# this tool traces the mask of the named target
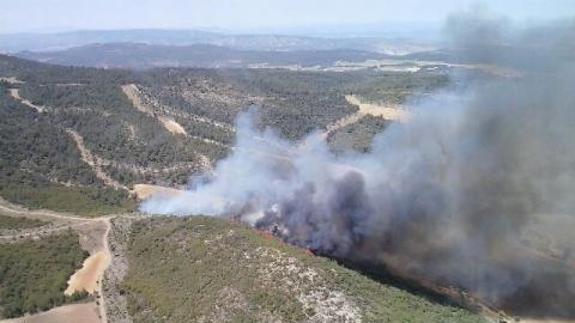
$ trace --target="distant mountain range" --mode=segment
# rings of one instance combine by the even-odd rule
[[[321,50],[350,49],[372,51],[390,54],[403,54],[432,49],[428,43],[419,43],[405,39],[396,39],[377,37],[365,37],[331,38],[282,35],[238,35],[192,30],[165,30],[144,29],[140,30],[84,31],[43,34],[38,33],[18,34],[0,34],[0,52],[13,53],[24,51],[47,51],[62,50],[91,44],[126,43],[139,43],[155,45],[187,46],[197,44],[207,44],[227,47],[240,50],[278,51]]]
[[[316,50],[278,51],[265,51],[243,50],[204,44],[181,46],[153,45],[130,43],[112,43],[110,44],[97,44],[82,46],[60,51],[44,52],[22,52],[17,54],[19,57],[47,63],[62,65],[116,68],[144,69],[158,67],[190,67],[213,68],[241,68],[252,67],[260,65],[268,67],[293,65],[306,67],[313,66],[330,66],[342,61],[351,62],[360,62],[372,59],[378,60],[396,57],[380,53],[347,49]]]

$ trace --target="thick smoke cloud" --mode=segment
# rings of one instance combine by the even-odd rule
[[[522,241],[528,227],[566,217],[568,226],[575,223],[575,78],[574,24],[564,23],[521,31],[507,30],[510,24],[466,13],[450,18],[446,28],[455,29],[453,35],[459,47],[483,64],[516,69],[514,77],[481,77],[461,89],[457,86],[413,107],[413,116],[408,123],[392,125],[374,140],[372,151],[366,154],[333,155],[318,133],[310,135],[304,142],[296,145],[281,139],[270,130],[258,131],[251,123],[253,113],[240,116],[237,127],[237,149],[217,166],[214,179],[179,197],[145,201],[142,211],[158,214],[189,215],[197,214],[237,217],[255,226],[272,230],[288,242],[347,260],[385,266],[408,276],[468,291],[486,303],[524,315],[544,315],[575,318],[575,262],[568,249],[560,256],[544,255]],[[560,233],[541,225],[547,230],[539,233],[551,238]],[[495,30],[495,42],[484,42],[488,35]]]

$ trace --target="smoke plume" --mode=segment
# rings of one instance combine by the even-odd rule
[[[552,239],[562,234],[556,227],[543,225],[564,218],[568,226],[574,224],[575,194],[575,25],[567,22],[519,31],[511,29],[509,22],[470,13],[450,17],[447,26],[463,61],[479,63],[492,69],[499,67],[518,71],[511,77],[464,78],[466,86],[456,86],[412,107],[413,117],[406,123],[395,123],[375,138],[370,153],[332,154],[319,133],[312,134],[301,143],[296,144],[283,140],[271,130],[259,131],[253,125],[254,112],[242,115],[237,122],[237,149],[226,159],[219,162],[213,180],[194,184],[194,189],[179,197],[147,200],[141,207],[143,211],[156,214],[225,216],[239,218],[255,226],[272,230],[288,242],[339,258],[388,267],[414,277],[467,291],[489,304],[518,314],[575,318],[575,261],[567,248],[561,255],[549,255],[524,241],[534,224],[541,230],[538,234]]]

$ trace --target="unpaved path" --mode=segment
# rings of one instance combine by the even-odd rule
[[[46,108],[43,106],[39,106],[34,104],[30,101],[21,97],[20,92],[18,88],[11,88],[10,90],[9,88],[9,93],[12,97],[13,98],[23,104],[34,109],[38,112],[41,113],[46,111]]]
[[[67,305],[55,308],[46,312],[20,318],[0,321],[0,323],[100,323],[101,321],[98,315],[98,305],[94,302],[87,303]]]
[[[33,229],[20,230],[18,233],[9,235],[0,235],[0,243],[10,243],[19,241],[25,239],[37,239],[57,233],[71,229],[77,229],[82,226],[87,226],[92,224],[89,222],[83,222],[74,224],[66,225],[62,225],[51,228],[46,228],[40,227]]]
[[[122,90],[125,94],[130,100],[136,109],[143,113],[155,118],[163,125],[166,130],[175,135],[180,135],[187,136],[187,133],[183,127],[178,123],[172,119],[165,116],[158,116],[154,113],[153,109],[145,104],[141,98],[140,90],[138,88],[135,84],[128,84],[121,86]]]
[[[35,219],[62,224],[57,230],[72,229],[80,234],[80,242],[83,248],[90,252],[90,257],[85,260],[83,267],[70,278],[66,295],[77,291],[86,290],[99,298],[95,316],[93,310],[89,310],[86,304],[70,305],[56,308],[51,311],[9,322],[98,322],[107,323],[106,309],[102,291],[102,279],[105,271],[110,264],[111,254],[108,242],[108,236],[111,229],[111,224],[110,220],[112,216],[95,218],[83,218],[75,215],[41,210],[33,211],[11,204],[0,198],[0,211],[11,216]],[[72,320],[67,320],[68,317],[76,317]]]
[[[213,145],[228,149],[232,148],[230,145],[217,141],[210,139],[202,137],[196,136],[190,136],[190,138],[204,142],[204,143]]]
[[[0,198],[0,211],[9,215],[14,216],[18,216],[33,219],[37,219],[47,221],[58,221],[66,223],[74,223],[81,222],[98,221],[102,218],[88,218],[77,216],[72,214],[60,213],[52,211],[44,210],[29,210],[25,208],[12,204]]]
[[[211,161],[204,155],[198,154],[199,161],[195,162],[191,162],[179,163],[169,167],[160,168],[140,167],[111,161],[103,159],[95,155],[86,147],[82,136],[72,129],[66,129],[67,133],[71,136],[81,154],[82,160],[90,166],[98,178],[103,181],[105,185],[118,189],[126,190],[131,193],[137,193],[127,187],[111,177],[103,170],[103,166],[114,166],[120,169],[127,169],[144,174],[154,174],[184,170],[191,170],[198,166],[205,171],[210,171],[212,168]],[[208,141],[208,139],[199,138]]]
[[[71,136],[81,154],[82,160],[90,166],[96,174],[97,178],[101,180],[108,186],[129,191],[129,189],[111,177],[103,171],[102,166],[102,161],[97,157],[92,154],[90,150],[86,148],[83,138],[75,131],[70,129],[66,129],[67,133]]]
[[[322,133],[322,137],[324,140],[326,139],[332,134],[338,130],[347,126],[355,123],[361,120],[365,115],[360,112],[357,112],[353,114],[342,118],[327,126],[325,131]]]
[[[81,136],[75,131],[71,129],[66,129],[75,142],[78,150],[80,151],[83,161],[90,165],[95,172],[99,179],[103,180],[108,185],[117,188],[128,190],[128,188],[110,177],[103,171],[102,166],[113,166],[122,169],[127,169],[144,174],[170,172],[191,169],[198,164],[197,163],[191,162],[183,162],[174,164],[174,165],[161,168],[145,167],[128,164],[104,159],[94,154],[86,147],[82,136]],[[200,166],[204,166],[204,160],[200,161]],[[200,155],[200,159],[206,156]],[[200,139],[207,140],[209,139],[197,138]]]
[[[322,134],[322,138],[325,140],[332,134],[338,130],[361,120],[363,117],[368,116],[380,117],[386,120],[393,121],[406,122],[409,118],[409,112],[399,105],[381,105],[362,102],[356,95],[347,95],[345,98],[349,104],[357,106],[359,108],[358,112],[342,118],[327,126],[325,131]]]

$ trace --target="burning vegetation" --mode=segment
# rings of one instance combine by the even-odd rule
[[[201,214],[236,217],[257,227],[269,230],[288,242],[369,270],[377,276],[378,271],[400,276],[446,294],[463,303],[478,301],[482,306],[524,317],[575,319],[575,260],[568,247],[555,254],[541,252],[523,238],[533,223],[546,223],[562,216],[575,229],[573,217],[575,186],[575,91],[575,24],[565,23],[519,31],[511,29],[505,20],[482,13],[465,13],[451,18],[447,26],[461,60],[493,66],[504,66],[519,71],[514,78],[481,77],[472,80],[465,75],[452,75],[457,80],[451,89],[413,105],[410,122],[393,124],[375,138],[370,153],[332,154],[318,132],[297,145],[282,139],[271,130],[259,131],[252,124],[253,115],[244,115],[237,123],[237,148],[231,156],[217,164],[214,179],[178,197],[147,200],[140,208],[145,212],[178,215]],[[560,233],[550,227],[540,226],[540,234],[551,239]]]

